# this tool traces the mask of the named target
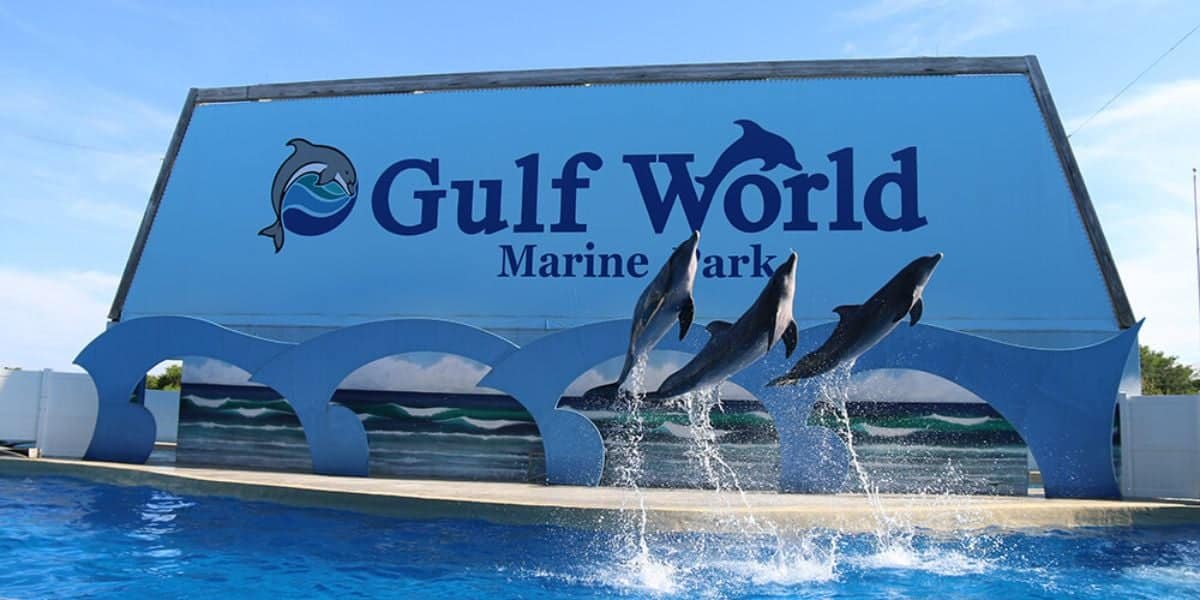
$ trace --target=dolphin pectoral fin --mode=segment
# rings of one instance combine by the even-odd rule
[[[259,231],[258,235],[272,238],[274,244],[276,254],[281,250],[284,240],[284,233],[281,221],[277,220],[275,223]]]
[[[919,297],[915,302],[909,311],[911,319],[910,322],[910,326],[915,326],[920,319],[923,313],[923,299]]]
[[[732,324],[726,321],[716,320],[709,323],[706,327],[706,329],[711,336],[715,336],[726,331],[732,327]]]
[[[785,353],[785,358],[790,358],[797,346],[798,342],[798,327],[795,321],[793,319],[785,329],[782,335],[782,339],[785,345],[786,355]]]
[[[331,182],[335,180],[336,172],[331,168],[325,168],[320,174],[316,185],[324,185]]]
[[[861,307],[861,305],[841,305],[833,309],[833,312],[839,315],[840,320],[845,320],[857,312]]]
[[[683,340],[686,336],[694,317],[694,301],[690,296],[682,304],[679,315],[679,339]]]

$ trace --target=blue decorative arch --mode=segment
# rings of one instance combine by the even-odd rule
[[[517,346],[504,338],[465,324],[445,320],[423,319],[398,319],[371,322],[338,329],[313,338],[279,355],[252,374],[252,381],[271,386],[287,398],[300,419],[310,448],[314,473],[360,476],[368,476],[369,449],[365,431],[358,417],[347,408],[330,404],[333,394],[344,379],[360,367],[379,359],[408,352],[437,352],[459,355],[490,366],[516,350]]]
[[[1110,339],[1091,346],[1071,349],[1039,349],[1008,344],[960,332],[932,326],[901,327],[856,361],[852,373],[880,369],[909,369],[927,372],[948,379],[982,398],[1008,420],[1025,441],[1040,468],[1046,497],[1119,498],[1119,489],[1112,466],[1112,428],[1119,385],[1126,362],[1137,341],[1140,322]],[[832,324],[806,330],[806,338],[824,339],[832,330]]]
[[[1081,348],[1059,349],[1028,348],[929,325],[902,326],[853,363],[852,373],[889,368],[902,368],[934,374],[961,386],[981,398],[1012,424],[1039,463],[1046,497],[1093,498],[1114,498],[1120,496],[1112,466],[1112,422],[1124,365],[1138,338],[1139,323],[1104,342]],[[829,336],[835,324],[827,324],[800,331],[800,348],[814,348]],[[829,473],[816,483],[802,478],[782,482],[785,490],[808,491],[823,490],[825,483],[836,479],[836,473]],[[816,386],[799,385],[793,388],[807,411],[817,399]],[[816,455],[815,449],[800,449],[804,455]],[[800,461],[804,457],[797,455],[784,460]]]
[[[98,394],[97,420],[91,441],[84,457],[89,460],[144,463],[154,448],[156,426],[153,417],[145,407],[131,401],[131,393],[144,379],[147,371],[163,360],[200,356],[222,360],[251,373],[257,371],[266,361],[291,345],[241,333],[204,320],[187,317],[164,316],[134,319],[114,325],[89,343],[73,361],[91,375]]]
[[[530,412],[542,436],[548,483],[593,486],[599,483],[603,470],[605,451],[601,437],[593,422],[583,415],[569,408],[558,408],[559,401],[567,387],[582,374],[607,359],[623,354],[629,338],[630,320],[619,320],[595,323],[553,333],[536,340],[499,362],[481,381],[479,385],[503,391],[516,399]]]
[[[604,445],[595,424],[578,412],[557,406],[566,388],[589,368],[625,352],[630,320],[595,323],[547,335],[520,349],[504,338],[464,324],[434,319],[402,319],[367,323],[335,330],[296,346],[255,337],[202,320],[185,317],[149,317],[118,323],[91,342],[74,361],[91,375],[100,398],[96,427],[85,459],[144,463],[153,448],[155,425],[150,413],[129,398],[150,367],[165,359],[197,355],[222,360],[252,373],[252,380],[269,385],[284,396],[299,416],[312,452],[314,472],[366,476],[368,461],[367,436],[356,414],[329,403],[338,385],[358,367],[387,356],[422,351],[456,354],[493,367],[478,385],[509,393],[531,413],[543,437],[549,483],[598,485],[604,465]],[[1118,489],[1111,465],[1111,426],[1122,369],[1136,342],[1140,323],[1109,340],[1083,348],[1060,350],[1026,348],[932,326],[901,327],[852,365],[853,372],[890,368],[925,371],[957,383],[987,401],[1021,433],[1041,468],[1047,497],[1116,497]],[[832,430],[805,425],[817,398],[812,386],[769,387],[765,384],[788,367],[782,343],[769,354],[731,378],[761,401],[776,424],[781,446],[781,490],[829,493],[843,488],[848,472],[848,449]],[[657,349],[697,353],[709,339],[697,326],[683,341],[670,333]],[[800,350],[817,346],[832,332],[833,323],[800,331]]]
[[[631,320],[612,320],[583,326],[550,334],[531,343],[501,362],[482,380],[481,385],[503,391],[518,399],[532,414],[542,434],[546,458],[548,483],[597,486],[601,478],[605,457],[603,441],[594,424],[580,413],[558,405],[565,389],[582,374],[604,361],[624,355],[628,342]],[[836,434],[825,428],[805,426],[811,404],[805,405],[792,389],[766,387],[766,383],[786,369],[783,344],[777,344],[770,354],[733,377],[733,381],[755,394],[775,420],[783,450],[782,480],[794,483],[794,489],[840,489],[848,467],[848,452]],[[684,340],[679,340],[677,326],[657,345],[656,350],[697,353],[710,338],[702,328],[694,326]],[[829,448],[814,456],[812,448]]]

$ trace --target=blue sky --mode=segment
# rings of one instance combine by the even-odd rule
[[[79,348],[104,327],[105,317],[179,110],[189,87],[485,70],[729,61],[855,58],[925,55],[1038,55],[1069,132],[1200,20],[1200,4],[1193,2],[1068,2],[893,0],[848,3],[762,2],[733,3],[569,2],[340,3],[126,2],[0,2],[0,162],[10,174],[0,195],[0,365],[66,368]],[[1111,107],[1071,139],[1137,315],[1148,319],[1142,342],[1200,363],[1190,170],[1200,159],[1200,36],[1189,39]]]

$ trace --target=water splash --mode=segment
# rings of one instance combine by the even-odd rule
[[[839,428],[838,433],[845,443],[849,453],[850,465],[859,488],[866,498],[875,522],[874,534],[877,552],[881,555],[899,555],[912,553],[912,538],[915,532],[911,524],[886,510],[882,501],[879,485],[872,481],[861,460],[854,442],[854,433],[848,409],[851,374],[854,365],[853,361],[843,364],[818,379],[819,399],[833,409]]]
[[[619,556],[631,556],[621,572],[641,574],[640,578],[658,585],[664,576],[669,576],[670,571],[652,557],[647,540],[647,513],[644,494],[640,485],[644,467],[644,454],[640,446],[646,433],[641,407],[645,394],[646,357],[642,355],[637,358],[628,376],[618,391],[617,408],[628,416],[620,424],[615,436],[612,457],[615,462],[615,475],[614,486],[632,488],[637,505],[636,512],[622,500],[618,535],[615,539]]]
[[[712,410],[724,410],[721,400],[721,385],[709,389],[696,390],[674,400],[685,411],[688,421],[690,443],[687,452],[689,460],[703,476],[703,486],[713,489],[713,499],[723,507],[719,520],[726,529],[739,532],[743,535],[760,535],[772,541],[774,552],[767,562],[778,566],[792,562],[796,549],[787,547],[784,543],[775,524],[768,519],[755,518],[753,507],[744,490],[737,472],[722,455],[718,442],[719,436],[712,423]],[[736,491],[742,513],[735,512],[729,491]],[[809,557],[812,553],[803,553],[803,557]],[[766,564],[756,561],[755,565]]]

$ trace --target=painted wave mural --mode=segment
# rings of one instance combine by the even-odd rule
[[[490,394],[346,390],[337,391],[333,400],[358,414],[368,435],[371,476],[526,482],[542,481],[545,472],[540,436],[531,416],[512,397]],[[848,409],[855,445],[865,470],[882,491],[912,491],[1026,494],[1028,473],[1025,445],[1009,424],[985,403],[926,403],[869,401],[848,403]],[[270,388],[185,382],[182,390],[177,463],[184,464],[306,472],[312,468],[302,427],[287,402]],[[724,456],[747,488],[772,489],[778,481],[778,438],[770,416],[758,402],[729,399],[712,412],[712,424]],[[684,413],[653,409],[643,412],[645,468],[642,484],[650,486],[704,486],[687,454],[694,434]],[[627,416],[614,408],[568,396],[562,402],[590,417],[611,448]],[[817,409],[809,423],[839,429],[839,418],[830,410]],[[610,460],[602,482],[614,480]]]

